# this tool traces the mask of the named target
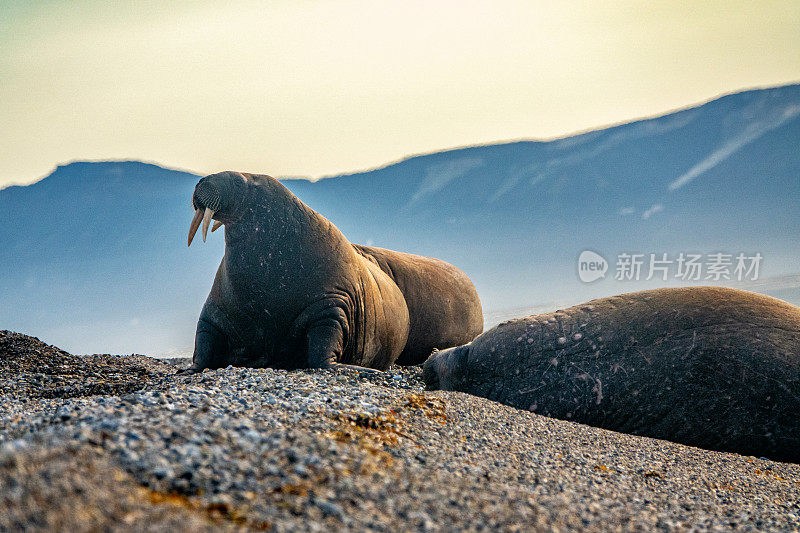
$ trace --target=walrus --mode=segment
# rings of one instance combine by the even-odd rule
[[[661,288],[599,299],[563,310],[507,321],[483,333],[468,344],[433,353],[422,366],[427,388],[462,391],[540,414],[626,433],[673,441],[702,448],[800,462],[800,308],[774,298],[745,291],[717,287]]]
[[[211,232],[225,225],[225,252],[198,321],[192,366],[183,372],[190,373],[229,365],[253,367],[300,368],[327,368],[338,364],[384,370],[396,360],[408,364],[422,363],[434,348],[464,344],[482,331],[482,312],[477,293],[469,278],[454,266],[439,260],[372,247],[352,245],[332,223],[303,203],[278,181],[269,176],[228,171],[203,177],[196,186],[191,200],[195,213],[189,229],[189,246],[201,225],[204,242],[211,222],[215,221]]]

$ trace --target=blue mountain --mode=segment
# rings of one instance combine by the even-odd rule
[[[696,107],[552,141],[524,141],[456,149],[412,157],[378,169],[313,181],[287,180],[283,182],[305,202],[335,223],[353,241],[439,257],[460,266],[476,283],[490,323],[505,312],[539,311],[596,297],[656,286],[686,284],[671,276],[669,280],[615,281],[615,262],[620,253],[663,254],[696,253],[761,254],[760,282],[741,285],[800,304],[800,114],[800,84],[731,94]],[[134,161],[76,162],[61,166],[37,184],[0,190],[0,209],[6,220],[0,227],[0,327],[33,334],[73,352],[160,353],[190,350],[197,316],[211,284],[224,244],[217,232],[205,243],[186,248],[186,233],[192,213],[189,202],[198,175]],[[604,278],[589,284],[579,281],[576,258],[586,249],[606,257],[610,269]],[[737,287],[735,280],[720,281]]]

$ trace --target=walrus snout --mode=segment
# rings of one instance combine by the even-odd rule
[[[190,225],[188,240],[189,246],[202,222],[202,233],[203,241],[206,241],[209,224],[215,214],[219,215],[211,230],[213,232],[225,223],[218,218],[226,219],[235,203],[232,199],[236,198],[245,179],[242,174],[230,171],[210,175],[201,179],[196,186],[192,196],[192,206],[195,210],[194,217]]]
[[[202,179],[196,186],[192,198],[192,205],[195,210],[194,216],[191,222],[188,237],[188,246],[190,246],[196,233],[202,221],[202,234],[203,242],[207,240],[207,235],[210,222],[213,217],[215,212],[220,210],[222,203],[222,195],[218,187],[207,177]],[[212,233],[222,224],[216,220]]]
[[[192,204],[195,209],[200,209],[209,208],[217,212],[222,206],[222,189],[225,187],[220,187],[221,183],[215,183],[214,176],[209,176],[200,180],[196,186],[192,198]]]

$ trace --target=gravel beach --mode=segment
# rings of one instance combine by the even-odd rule
[[[300,530],[452,531],[675,530],[755,530],[800,531],[800,465],[698,449],[655,439],[631,436],[541,416],[461,393],[424,391],[420,367],[397,368],[378,374],[342,369],[328,371],[225,368],[191,376],[175,376],[176,369],[188,366],[189,360],[161,360],[140,356],[74,356],[27,336],[3,331],[0,340],[0,531],[33,530],[107,531]]]

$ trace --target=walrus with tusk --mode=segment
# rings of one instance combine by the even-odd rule
[[[302,202],[273,177],[228,171],[208,176],[198,182],[191,201],[195,211],[188,234],[189,246],[201,225],[204,242],[213,219],[212,232],[224,224],[226,248],[210,293],[198,321],[192,366],[183,372],[191,373],[226,366],[297,368],[327,368],[334,364],[385,370],[391,363],[416,364],[425,360],[432,350],[467,343],[483,330],[482,309],[475,288],[467,276],[456,267],[436,259],[372,247],[352,245],[334,225]]]

